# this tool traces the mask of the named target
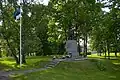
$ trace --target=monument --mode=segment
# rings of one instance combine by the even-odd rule
[[[66,42],[66,46],[65,47],[68,54],[71,54],[72,59],[73,58],[77,58],[79,55],[79,53],[77,49],[78,49],[77,41],[75,40],[69,40],[67,41]]]
[[[78,47],[76,39],[76,36],[74,28],[70,27],[69,26],[68,36],[68,40],[66,42],[66,46],[65,47],[68,54],[69,55],[70,53],[71,57],[71,58],[75,58],[79,57]]]

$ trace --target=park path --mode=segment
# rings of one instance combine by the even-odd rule
[[[7,72],[3,71],[0,71],[0,80],[10,80],[9,77],[10,75],[19,74],[24,74],[24,75],[28,73],[34,72],[41,71],[51,68],[55,67],[57,65],[62,61],[58,59],[54,59],[56,60],[52,60],[50,63],[46,64],[43,68],[34,69],[28,70],[14,71],[5,71]]]

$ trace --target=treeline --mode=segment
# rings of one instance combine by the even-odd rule
[[[65,53],[65,48],[64,48],[66,40],[71,39],[77,40],[79,47],[80,50],[80,41],[78,40],[82,39],[84,42],[84,57],[88,56],[87,55],[87,48],[88,38],[90,38],[90,40],[91,48],[98,51],[111,53],[109,52],[114,51],[115,51],[115,53],[119,52],[120,36],[120,18],[119,1],[114,1],[108,0],[113,4],[107,4],[101,3],[105,0],[94,0],[50,0],[48,5],[46,6],[42,4],[37,3],[33,0],[23,0],[22,7],[23,10],[22,15],[22,56],[23,62],[21,63],[26,63],[25,59],[26,55],[32,55],[33,53],[37,56],[43,55],[44,56],[46,55],[63,54]],[[0,18],[2,25],[0,25],[0,57],[2,56],[1,51],[4,55],[9,56],[13,56],[15,59],[18,65],[20,61],[18,56],[19,56],[20,51],[19,50],[19,42],[20,44],[19,35],[19,21],[16,21],[13,16],[14,11],[19,7],[17,0],[1,0],[0,5]],[[110,12],[105,13],[101,8],[108,7],[110,8]]]

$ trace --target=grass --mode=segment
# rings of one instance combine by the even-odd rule
[[[93,55],[88,55],[89,58],[105,58],[105,55],[103,53],[101,56],[99,56],[96,54],[91,54]],[[112,59],[116,59],[115,54],[114,53],[110,53],[111,60]],[[118,59],[120,57],[120,53],[118,53]],[[107,58],[108,56],[108,54],[106,54]]]
[[[103,65],[107,67],[106,68],[106,70],[102,70],[101,72],[100,68],[99,70],[96,64],[96,61],[88,60],[84,60],[86,61],[74,62],[63,62],[56,67],[52,69],[44,70],[46,71],[32,73],[25,75],[27,76],[22,76],[24,75],[14,77],[13,80],[119,80],[120,77],[119,76],[120,72],[119,71],[115,71],[112,67],[116,67],[113,65],[109,63],[111,62],[103,60],[103,62],[107,65]],[[106,66],[108,65],[110,65],[110,67]]]
[[[113,64],[120,65],[120,54],[118,52],[118,58],[117,56],[116,58],[114,53],[111,53],[110,56],[110,60]],[[90,59],[94,59],[92,58],[97,59],[105,59],[104,55],[100,56],[99,56],[96,54],[91,54],[93,55],[88,55],[89,60]],[[106,56],[108,56],[107,54]]]
[[[0,61],[0,70],[6,70],[4,71],[15,70],[23,70],[35,68],[40,68],[44,66],[44,65],[50,61],[51,57],[47,56],[46,57],[40,56],[33,56],[31,57],[27,57],[26,60],[27,64],[23,64],[21,68],[17,65],[16,64],[14,59],[9,57],[10,58],[1,58]]]
[[[55,68],[49,69],[39,72],[30,73],[25,75],[21,75],[21,74],[11,76],[11,80],[119,80],[120,78],[120,55],[115,59],[116,58],[112,56],[115,54],[111,54],[112,58],[111,60],[105,59],[104,56],[98,56],[95,54],[93,54],[88,56],[88,60],[73,62],[62,62],[57,66]],[[27,64],[23,65],[22,68],[19,69],[19,67],[15,67],[15,60],[14,62],[13,58],[4,58],[0,59],[0,70],[12,69],[17,70],[23,70],[35,68],[39,68],[44,66],[44,65],[48,63],[48,61],[52,58],[48,56],[47,57],[43,57],[37,56],[39,57],[27,57],[26,62],[27,60]]]
[[[52,69],[45,70],[45,71],[30,73],[26,75],[15,76],[11,79],[14,80],[119,80],[120,78],[120,65],[113,64],[113,61],[115,61],[120,62],[119,60],[108,60],[102,58],[101,60],[97,55],[96,57],[98,58],[91,58],[91,57],[87,60],[75,62],[62,62],[56,67]],[[95,57],[94,55],[91,56]]]

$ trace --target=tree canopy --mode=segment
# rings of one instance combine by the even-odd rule
[[[100,52],[104,52],[110,54],[110,52],[115,52],[116,56],[118,51],[119,53],[120,49],[120,1],[118,0],[107,0],[107,3],[106,0],[50,0],[48,5],[44,5],[39,3],[34,0],[22,0],[22,11],[23,9],[22,18],[22,49],[23,63],[26,63],[25,58],[26,55],[32,55],[33,53],[36,55],[41,55],[46,56],[44,55],[60,54],[64,54],[65,52],[65,47],[64,49],[65,42],[66,40],[71,39],[77,40],[79,46],[80,44],[80,40],[81,38],[84,42],[84,56],[87,56],[87,50],[88,42],[90,42],[91,49]],[[13,14],[15,10],[19,7],[19,2],[16,0],[1,0],[0,3],[0,23],[1,21],[0,30],[0,58],[1,56],[1,50],[5,51],[7,56],[12,56],[16,59],[16,63],[19,63],[19,57],[18,57],[20,52],[19,49],[19,41],[20,43],[19,36],[19,32],[20,28],[19,27],[19,20],[17,21],[14,19]],[[110,11],[108,13],[102,10],[108,7]],[[87,40],[90,39],[90,41]]]

